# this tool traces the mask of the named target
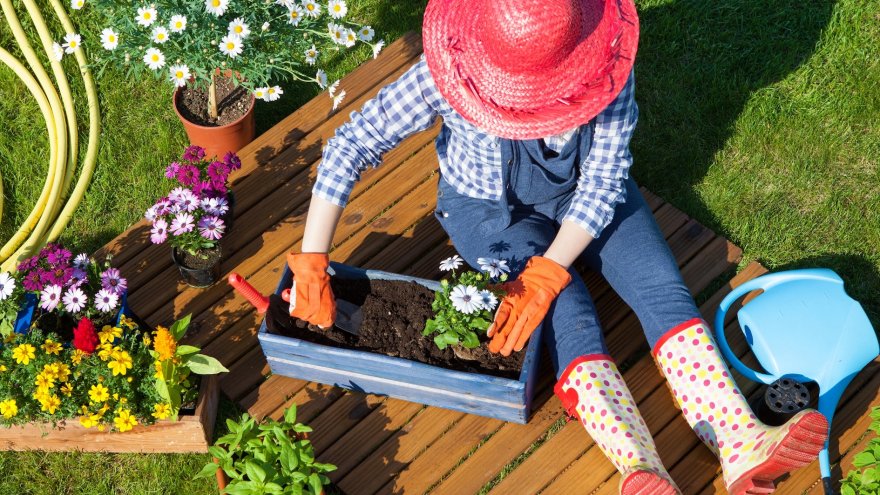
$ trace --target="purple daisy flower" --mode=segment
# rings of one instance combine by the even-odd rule
[[[192,165],[182,165],[178,170],[177,175],[177,179],[180,183],[184,185],[189,186],[196,184],[200,181],[200,171],[196,166]]]
[[[178,171],[181,166],[181,164],[177,162],[172,162],[166,169],[165,173],[165,177],[169,179],[174,179],[177,175]]]
[[[87,267],[90,263],[89,255],[86,253],[79,253],[73,261],[74,268],[79,268],[83,269]]]
[[[67,263],[72,257],[72,253],[68,250],[56,245],[56,248],[51,251],[47,254],[47,261],[52,265],[59,265]]]
[[[225,229],[225,225],[222,219],[221,219],[216,216],[205,216],[199,222],[199,231],[203,238],[214,240],[219,240],[222,236]]]
[[[178,236],[192,231],[195,226],[194,223],[194,218],[191,214],[183,212],[178,214],[171,223],[170,228],[175,236]]]
[[[188,147],[187,147],[183,155],[182,159],[189,162],[196,162],[200,161],[204,158],[205,154],[205,150],[199,146],[193,145]]]
[[[25,289],[29,291],[40,291],[44,288],[44,284],[41,279],[41,270],[32,270],[24,276],[22,280],[22,284]]]
[[[111,290],[105,288],[98,291],[95,297],[95,307],[102,312],[111,312],[116,308],[119,300],[119,296]]]
[[[69,287],[78,287],[83,284],[88,282],[88,278],[86,270],[83,268],[74,268],[68,282]]]
[[[38,256],[34,256],[23,261],[18,265],[17,270],[18,271],[23,273],[36,267],[39,262]]]
[[[218,161],[213,161],[208,167],[207,171],[208,175],[213,183],[225,184],[227,179],[230,172],[230,167],[226,163]]]
[[[155,244],[160,244],[164,242],[167,238],[167,230],[168,226],[167,222],[163,219],[157,219],[153,224],[151,231],[151,241]]]
[[[172,205],[176,203],[181,195],[184,194],[184,191],[190,191],[183,187],[176,187],[169,193],[167,198]]]
[[[237,170],[241,168],[241,161],[239,157],[233,152],[227,152],[224,157],[224,162],[228,165],[231,170]]]
[[[228,201],[222,197],[211,197],[202,199],[201,204],[201,208],[211,215],[221,216],[229,210]]]
[[[114,268],[109,268],[101,274],[101,282],[102,288],[112,292],[115,294],[120,295],[127,287],[127,279],[122,277],[118,269]]]
[[[176,202],[177,206],[179,206],[181,210],[189,212],[195,211],[199,205],[199,200],[197,196],[191,191],[187,189],[184,189],[179,196]]]
[[[42,282],[46,285],[56,285],[63,286],[67,284],[73,273],[74,269],[69,266],[66,267],[60,266],[52,269],[43,271],[40,273]]]
[[[172,202],[167,198],[161,198],[154,206],[156,209],[156,216],[163,216],[169,214],[171,211]]]

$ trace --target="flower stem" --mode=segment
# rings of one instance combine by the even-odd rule
[[[216,97],[216,92],[215,75],[213,72],[211,75],[211,83],[209,87],[209,99],[208,103],[209,107],[209,114],[210,118],[216,120],[218,116],[217,104]]]

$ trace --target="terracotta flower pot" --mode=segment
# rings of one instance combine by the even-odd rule
[[[244,115],[235,121],[222,126],[202,126],[189,121],[182,115],[178,107],[178,95],[181,88],[179,88],[173,93],[172,104],[176,114],[183,124],[191,144],[203,147],[206,152],[206,157],[223,157],[228,151],[237,152],[255,138],[255,123],[254,118],[255,96],[250,92],[249,110]]]

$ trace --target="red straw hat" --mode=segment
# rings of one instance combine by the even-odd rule
[[[606,107],[622,89],[632,69],[636,52],[639,28],[634,0],[431,0],[425,14],[423,30],[424,49],[428,66],[441,93],[456,111],[480,128],[499,136],[512,139],[531,139],[551,136],[586,123]]]

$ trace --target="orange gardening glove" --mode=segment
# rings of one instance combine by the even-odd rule
[[[329,264],[329,255],[322,253],[303,253],[299,254],[289,253],[287,257],[288,264],[293,273],[293,285],[291,289],[289,312],[291,316],[323,328],[331,328],[334,322],[336,310],[335,299],[330,286],[330,277],[327,271]]]
[[[528,261],[525,268],[515,280],[504,284],[503,288],[507,292],[496,313],[494,321],[486,334],[493,339],[489,345],[489,350],[507,356],[514,350],[518,351],[522,349],[533,332],[544,319],[551,304],[565,286],[570,282],[571,278],[567,270],[556,262],[541,256],[533,256]]]

